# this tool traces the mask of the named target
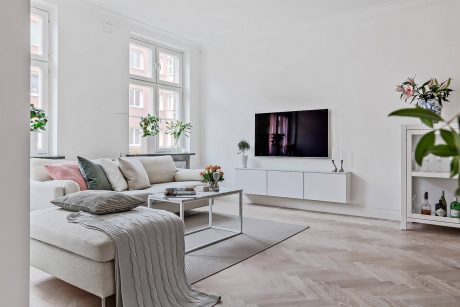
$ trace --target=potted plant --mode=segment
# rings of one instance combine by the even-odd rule
[[[38,134],[42,131],[46,130],[46,126],[48,121],[46,114],[43,110],[35,107],[34,104],[30,104],[30,133],[31,131],[30,138],[30,154],[33,155],[37,154],[38,148]]]
[[[204,170],[204,171],[200,173],[203,182],[208,184],[211,191],[219,192],[219,182],[223,181],[224,179],[224,173],[222,170],[221,166],[217,165],[208,165]]]
[[[155,136],[159,134],[159,126],[160,120],[157,116],[148,114],[144,117],[141,117],[140,122],[139,124],[142,129],[143,133],[143,137]]]
[[[239,152],[237,153],[242,155],[242,166],[243,168],[247,168],[248,157],[246,154],[246,152],[250,149],[250,145],[246,140],[242,140],[238,143],[238,146]]]
[[[437,79],[431,79],[419,86],[415,81],[415,78],[408,78],[406,81],[396,87],[397,92],[401,93],[400,98],[405,101],[416,102],[416,106],[432,111],[440,116],[441,114],[443,106],[443,102],[448,102],[448,97],[453,90],[449,88],[451,82],[451,78],[441,83],[438,82]]]
[[[191,123],[187,123],[179,120],[175,121],[170,121],[166,122],[166,127],[167,131],[166,134],[170,134],[173,138],[174,139],[174,143],[173,148],[175,149],[179,149],[180,147],[180,141],[182,137],[182,136],[189,137],[190,135],[191,130],[192,126]]]

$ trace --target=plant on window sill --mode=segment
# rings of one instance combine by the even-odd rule
[[[192,126],[191,123],[187,123],[179,120],[175,121],[170,121],[166,122],[166,130],[167,128],[166,134],[168,134],[172,136],[174,140],[174,144],[173,148],[175,149],[179,149],[180,141],[180,140],[182,136],[189,137],[190,135]]]
[[[48,120],[46,117],[46,113],[41,109],[35,107],[34,104],[30,104],[30,131],[33,132],[44,131],[47,124]]]
[[[147,116],[143,117],[142,116],[139,124],[142,129],[143,133],[143,137],[154,136],[158,135],[160,131],[159,124],[160,124],[160,120],[157,116],[153,115],[147,114]]]

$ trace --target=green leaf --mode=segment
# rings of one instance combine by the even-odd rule
[[[455,140],[454,132],[445,129],[441,129],[440,132],[441,136],[448,146],[455,148],[456,147]]]
[[[458,153],[456,148],[454,147],[448,146],[450,145],[440,144],[442,145],[438,145],[432,146],[430,152],[433,154],[437,156],[444,157],[448,157],[457,156]]]
[[[459,158],[457,155],[451,162],[450,167],[451,171],[450,176],[451,178],[458,174],[459,172]]]
[[[423,123],[427,126],[431,128],[433,128],[433,121],[431,120],[425,119],[421,119],[422,123]]]
[[[432,131],[422,136],[416,147],[415,155],[416,161],[419,165],[422,165],[423,158],[429,154],[432,147],[434,146],[435,142],[435,133],[436,132]]]
[[[443,118],[437,114],[431,111],[418,107],[414,108],[408,108],[397,110],[389,114],[389,116],[414,117],[433,121],[443,121]]]

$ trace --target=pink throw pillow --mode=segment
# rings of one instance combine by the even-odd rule
[[[51,177],[56,180],[71,180],[77,183],[80,187],[81,192],[88,189],[86,182],[81,173],[80,168],[78,164],[69,164],[64,163],[60,164],[45,164],[44,166],[50,176]]]

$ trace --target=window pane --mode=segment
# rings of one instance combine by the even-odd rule
[[[134,44],[130,42],[129,74],[136,75],[148,78],[152,78],[153,74],[152,73],[152,50],[149,48]]]
[[[180,57],[173,54],[170,54],[163,51],[159,51],[159,63],[160,65],[159,80],[179,84],[181,83],[180,76]]]
[[[161,149],[168,148],[172,148],[173,146],[173,139],[171,135],[170,134],[166,134],[166,126],[165,121],[162,121],[160,124],[159,144],[159,148],[163,148]]]
[[[129,150],[130,154],[140,154],[147,153],[148,149],[147,139],[142,137],[142,131],[139,124],[140,118],[145,116],[148,114],[154,114],[154,91],[153,87],[140,85],[136,83],[131,83],[129,86]]]
[[[173,120],[177,119],[178,116],[179,94],[177,91],[162,89],[160,87],[158,96],[159,102],[159,117],[162,119]]]
[[[34,54],[39,55],[43,55],[43,18],[40,16],[35,14],[31,14],[30,21],[30,33],[31,49],[31,53]]]
[[[31,66],[30,87],[30,103],[35,105],[36,107],[41,108],[43,107],[42,100],[42,72],[40,67],[35,66]]]

